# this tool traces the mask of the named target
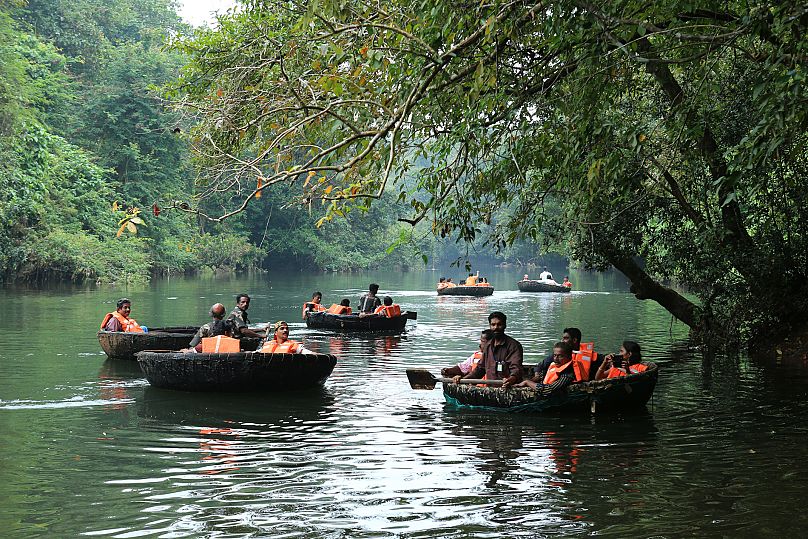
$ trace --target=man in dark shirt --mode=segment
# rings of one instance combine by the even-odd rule
[[[240,294],[236,296],[237,304],[226,320],[231,323],[231,329],[234,338],[250,337],[259,338],[263,338],[263,336],[248,327],[249,323],[247,312],[250,302],[250,297],[246,294]]]
[[[488,318],[490,328],[493,337],[487,341],[483,349],[483,358],[473,370],[463,377],[471,379],[480,378],[484,373],[487,380],[504,379],[502,388],[506,388],[521,381],[523,376],[523,349],[521,344],[516,340],[505,334],[507,316],[497,311],[491,313]],[[461,377],[455,376],[454,381],[459,381]],[[501,370],[498,365],[502,365]]]
[[[360,300],[358,310],[360,317],[363,313],[372,314],[376,309],[376,308],[382,305],[381,301],[377,296],[379,285],[375,283],[371,283],[369,286],[369,292],[361,297]]]
[[[195,348],[197,352],[201,352],[201,342],[202,338],[218,336],[219,335],[227,335],[229,332],[229,324],[223,320],[226,311],[224,305],[220,303],[216,303],[211,308],[209,313],[213,320],[201,326],[190,342],[189,347],[186,351],[193,351]]]

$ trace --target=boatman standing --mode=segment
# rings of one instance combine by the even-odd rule
[[[518,341],[505,334],[507,317],[504,313],[496,311],[490,314],[488,318],[491,337],[485,344],[482,350],[483,356],[482,361],[466,375],[461,378],[478,379],[485,375],[486,380],[504,379],[502,387],[504,389],[521,381],[523,377],[523,347]],[[456,383],[460,381],[461,376],[455,376],[452,380]]]

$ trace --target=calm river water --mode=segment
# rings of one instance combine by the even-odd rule
[[[807,376],[737,358],[716,358],[708,368],[684,340],[687,331],[654,303],[635,301],[620,274],[570,273],[576,291],[569,295],[518,293],[516,286],[521,270],[489,270],[496,292],[489,298],[435,297],[436,271],[355,275],[271,274],[233,278],[155,280],[149,287],[124,289],[58,287],[0,291],[0,537],[419,537],[570,537],[596,535],[619,537],[797,537],[808,523],[802,500],[808,475]],[[404,372],[407,367],[429,367],[433,372],[462,360],[475,349],[478,333],[492,309],[507,313],[509,333],[524,344],[527,363],[539,361],[566,326],[579,326],[600,352],[616,351],[623,339],[636,339],[662,370],[653,402],[636,414],[587,417],[514,415],[453,409],[444,403],[441,391],[411,391]],[[251,294],[250,318],[255,322],[290,320],[294,337],[313,349],[336,354],[340,361],[323,389],[294,394],[258,395],[194,394],[150,388],[135,362],[107,361],[94,336],[101,318],[123,294],[133,299],[133,317],[146,326],[202,324],[210,304],[221,300],[230,309],[236,292]],[[323,290],[327,304],[348,296],[355,301],[371,280],[419,317],[402,336],[343,336],[307,330],[300,320],[300,306],[315,289]]]

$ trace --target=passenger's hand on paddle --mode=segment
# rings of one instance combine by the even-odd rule
[[[510,387],[513,383],[512,377],[507,377],[509,378],[505,378],[501,387],[503,388],[501,389],[506,389]]]
[[[452,382],[456,384],[459,383],[462,377],[459,375],[455,375],[457,376],[452,377]]]

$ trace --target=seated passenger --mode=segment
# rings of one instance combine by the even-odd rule
[[[452,281],[452,278],[447,278],[445,283],[447,287],[455,287],[458,285]]]
[[[313,352],[304,348],[302,344],[296,341],[289,339],[289,328],[287,322],[283,321],[279,321],[274,324],[274,335],[271,340],[267,340],[259,351],[260,353],[293,354],[313,354]]]
[[[624,341],[620,349],[618,354],[610,354],[606,356],[597,371],[596,380],[619,377],[646,371],[647,367],[642,361],[640,346],[636,342],[630,341]]]
[[[477,278],[473,273],[469,273],[469,276],[467,277],[465,282],[467,286],[475,286],[477,283]]]
[[[441,374],[445,377],[465,376],[475,369],[483,357],[483,350],[490,339],[492,335],[491,329],[482,331],[480,338],[479,349],[472,354],[462,362],[452,367],[444,368],[441,370]]]
[[[401,315],[401,310],[399,305],[395,304],[390,296],[385,296],[383,301],[383,305],[377,307],[373,314],[378,315],[385,316],[389,318]]]
[[[560,341],[555,344],[553,350],[554,363],[548,369],[541,383],[531,380],[526,380],[513,387],[528,387],[536,389],[538,397],[548,397],[554,392],[556,392],[577,381],[587,381],[578,376],[578,371],[574,368],[572,359],[573,351],[571,346],[567,343]]]
[[[572,287],[572,283],[569,281],[567,276],[565,276],[562,283],[561,282],[562,286],[564,286],[570,288]]]
[[[352,310],[350,307],[350,300],[347,298],[343,298],[339,305],[335,304],[332,304],[327,311],[328,313],[333,314],[352,314]]]
[[[312,311],[318,312],[327,310],[321,303],[322,299],[322,292],[316,291],[312,296],[311,300],[303,304],[302,316],[304,320],[307,312]]]
[[[437,286],[437,290],[441,290],[447,287],[449,285],[448,284],[445,277],[441,277]]]
[[[524,274],[522,281],[526,281],[530,280],[528,274]]]
[[[132,332],[143,333],[148,331],[146,327],[142,327],[133,319],[129,317],[131,310],[131,301],[126,298],[121,298],[116,305],[116,311],[111,313],[107,313],[104,318],[100,327],[101,331],[120,332]]]
[[[188,348],[181,350],[183,352],[202,352],[202,338],[211,337],[222,335],[231,336],[230,326],[227,322],[223,320],[226,312],[225,306],[220,303],[216,303],[210,309],[209,314],[214,320],[202,325],[198,330],[192,339]]]

